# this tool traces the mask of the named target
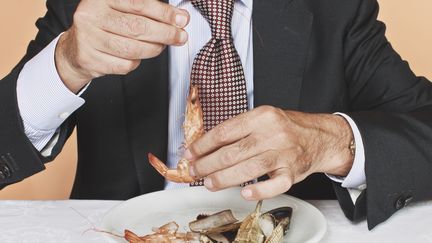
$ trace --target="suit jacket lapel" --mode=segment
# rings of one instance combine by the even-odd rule
[[[168,130],[168,104],[169,106],[168,79],[168,52],[166,49],[159,57],[151,59],[143,60],[139,68],[135,71],[125,77],[124,84],[124,89],[126,104],[126,117],[128,125],[127,131],[129,136],[130,146],[136,168],[141,194],[163,189],[164,183],[164,178],[148,163],[147,154],[150,152],[158,156],[161,160],[166,161]]]
[[[313,19],[313,14],[309,12],[304,4],[303,0],[254,0],[253,6],[254,44],[254,103],[255,107],[262,105],[271,105],[285,109],[297,109],[299,101],[302,81],[305,68],[308,47],[308,43]]]

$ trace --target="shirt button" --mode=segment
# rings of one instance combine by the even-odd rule
[[[59,118],[64,120],[68,118],[70,114],[68,112],[64,112],[59,114]]]

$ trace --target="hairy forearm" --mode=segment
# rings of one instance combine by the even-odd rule
[[[311,170],[315,172],[322,172],[342,176],[346,176],[351,169],[354,157],[349,148],[350,144],[353,139],[352,131],[346,120],[342,116],[331,114],[315,114],[291,111],[285,111],[290,119],[293,119],[299,126],[306,136],[301,136],[303,140],[301,143],[305,144],[305,148],[309,151]]]

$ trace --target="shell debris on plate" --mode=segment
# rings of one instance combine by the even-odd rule
[[[155,233],[155,228],[174,221],[179,225],[177,233],[185,233],[192,230],[205,232],[219,241],[224,242],[218,231],[230,231],[224,228],[238,228],[246,217],[256,210],[257,202],[245,201],[240,195],[241,187],[231,188],[216,192],[211,192],[202,187],[190,187],[186,188],[160,191],[139,196],[120,203],[108,211],[97,228],[123,236],[125,228],[139,236],[143,236]],[[266,239],[274,229],[283,229],[283,224],[289,223],[289,229],[283,238],[283,242],[298,243],[318,243],[323,237],[327,229],[327,223],[322,213],[308,202],[286,195],[282,195],[263,201],[261,208],[262,216],[260,222],[260,227]],[[285,206],[292,207],[292,213],[289,222],[282,222],[281,227],[277,227],[286,211]],[[212,218],[197,224],[192,222],[214,215],[230,222],[223,226],[219,219],[214,222]],[[108,234],[103,234],[110,242],[125,243],[124,237],[119,238]],[[221,213],[227,209],[231,211],[233,218],[227,213]],[[206,226],[216,230],[206,232]],[[236,237],[228,234],[225,238]],[[270,212],[278,207],[277,212]],[[238,219],[237,224],[232,221]]]
[[[160,227],[152,229],[153,233],[143,236],[139,236],[126,228],[124,238],[131,243],[164,242],[193,243],[191,242],[214,243],[273,243],[282,242],[284,236],[288,230],[292,214],[292,208],[288,207],[281,207],[262,213],[261,210],[263,201],[259,201],[256,206],[254,211],[251,213],[241,222],[235,217],[230,209],[225,210],[209,215],[198,215],[197,219],[189,223],[189,231],[185,232],[179,232],[179,226],[176,222],[172,221]]]

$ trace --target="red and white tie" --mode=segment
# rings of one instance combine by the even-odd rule
[[[210,24],[212,36],[210,40],[200,51],[197,55],[192,66],[191,82],[199,87],[199,94],[201,103],[203,108],[204,124],[205,131],[211,130],[216,125],[243,112],[247,111],[248,106],[245,76],[240,58],[235,48],[231,31],[231,23],[234,6],[234,0],[192,0],[192,3],[201,13]]]
[[[212,36],[210,40],[200,51],[197,55],[192,66],[191,81],[193,85],[197,85],[199,89],[199,96],[203,110],[204,130],[208,131],[222,122],[248,110],[245,76],[240,58],[235,48],[231,30],[231,23],[234,7],[234,0],[191,0],[193,6],[198,9],[205,18],[210,24]],[[203,185],[203,180],[190,184],[193,186],[198,186]]]

